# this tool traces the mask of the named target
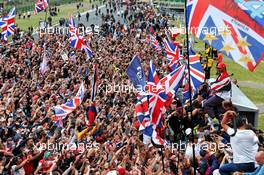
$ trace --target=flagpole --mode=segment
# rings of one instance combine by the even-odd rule
[[[188,78],[189,88],[190,100],[189,98],[190,102],[190,114],[191,122],[191,126],[192,144],[193,158],[194,174],[195,175],[196,175],[196,169],[195,156],[195,152],[194,135],[194,127],[192,121],[192,110],[193,112],[192,103],[192,95],[191,78],[190,68],[189,51],[189,34],[188,29],[187,12],[187,0],[185,0],[185,15],[184,13],[185,17],[186,39],[187,52],[186,57],[187,55],[188,65]]]

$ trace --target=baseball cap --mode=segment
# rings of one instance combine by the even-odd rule
[[[217,66],[218,69],[221,69],[226,67],[225,63],[224,62],[220,62]]]

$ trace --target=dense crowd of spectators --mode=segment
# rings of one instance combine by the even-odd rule
[[[134,111],[136,99],[135,91],[123,87],[132,87],[126,73],[127,67],[134,55],[139,55],[145,72],[147,72],[149,60],[153,59],[158,69],[159,76],[164,76],[168,71],[165,61],[165,56],[163,52],[154,50],[146,40],[151,31],[156,31],[158,39],[164,36],[167,20],[167,15],[156,17],[154,9],[145,5],[128,7],[125,11],[125,19],[126,27],[122,22],[109,17],[104,20],[103,33],[87,39],[94,54],[94,58],[88,59],[85,53],[70,47],[68,35],[47,35],[37,39],[28,34],[18,38],[12,43],[1,42],[0,67],[0,174],[28,175],[35,174],[123,174],[173,174],[177,175],[194,174],[194,168],[198,169],[196,173],[210,175],[218,171],[222,174],[254,172],[258,165],[259,167],[256,171],[263,172],[263,152],[257,152],[263,145],[263,132],[255,129],[243,118],[238,117],[235,109],[229,101],[223,101],[223,112],[218,116],[209,116],[201,103],[208,98],[210,93],[207,82],[202,85],[193,103],[192,119],[190,115],[190,103],[182,103],[179,92],[178,97],[169,107],[164,120],[165,127],[159,134],[166,140],[167,146],[162,151],[152,145],[143,145],[142,136],[138,129],[139,124]],[[54,121],[53,106],[61,104],[74,97],[82,81],[85,85],[85,95],[81,105],[63,120],[63,127],[57,125]],[[90,104],[91,84],[94,64],[97,64],[98,76],[98,89],[96,99],[97,116],[94,125],[87,125],[86,118],[87,108]],[[44,74],[40,74],[40,65],[45,51],[48,58],[48,64],[49,70]],[[228,125],[234,118],[239,118],[236,124]],[[195,146],[195,162],[193,159],[192,142]],[[188,131],[194,125],[194,138]],[[76,57],[74,62],[70,57],[73,53]],[[173,147],[177,144],[181,142],[183,147]],[[69,59],[61,59],[65,53]]]

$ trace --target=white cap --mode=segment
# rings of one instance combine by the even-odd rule
[[[186,136],[187,135],[190,135],[192,130],[190,129],[192,128],[187,128],[185,131]]]

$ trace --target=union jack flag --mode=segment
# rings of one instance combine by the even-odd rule
[[[16,10],[14,6],[10,11],[7,16],[5,16],[1,19],[0,20],[0,26],[2,30],[1,35],[2,39],[7,40],[7,37],[14,34],[15,28],[15,22]]]
[[[184,87],[183,90],[183,96],[187,99],[194,95],[194,93],[198,91],[202,83],[204,83],[205,78],[205,74],[201,64],[200,60],[198,56],[192,49],[193,48],[189,48],[189,54],[190,72],[191,88],[192,92],[190,94],[189,89],[189,77],[187,68],[186,70],[183,82]]]
[[[146,95],[138,95],[137,100],[137,102],[135,106],[135,112],[139,122],[140,122],[139,132],[143,130],[150,125],[150,121],[149,108],[149,103],[148,96]]]
[[[97,90],[96,79],[97,81],[97,69],[95,64],[94,66],[94,73],[92,83],[91,99],[91,104],[88,108],[87,112],[87,116],[90,126],[93,123],[97,114],[95,99],[96,94]]]
[[[150,66],[149,70],[148,81],[146,87],[146,93],[142,95],[138,94],[136,106],[135,111],[137,116],[140,123],[140,128],[138,129],[142,132],[143,136],[143,143],[146,144],[150,144],[152,139],[152,137],[156,136],[156,132],[155,130],[159,124],[160,124],[162,115],[162,111],[164,107],[166,96],[164,89],[160,86],[159,82],[159,78],[155,70],[155,67],[152,61],[150,61]]]
[[[75,22],[72,16],[70,16],[69,21],[68,27],[68,31],[70,36],[77,34],[78,34],[77,28],[75,26]]]
[[[157,126],[158,128],[159,126],[152,123],[150,118],[148,104],[149,103],[148,98],[147,96],[140,96],[139,98],[138,96],[138,101],[136,105],[136,114],[140,123],[139,132],[140,130],[143,135],[143,143],[146,144],[150,144],[152,140],[153,141],[158,145],[164,145],[164,143],[163,139],[158,136],[156,130]]]
[[[194,96],[193,88],[192,90],[191,88],[192,92],[190,94],[189,84],[187,78],[185,78],[183,87],[182,92],[183,99],[185,100],[189,99]],[[187,76],[188,78],[188,75]]]
[[[72,112],[77,108],[79,107],[82,102],[82,101],[84,97],[85,88],[84,90],[84,86],[83,82],[80,86],[78,91],[75,97],[74,98],[68,101],[64,104],[55,106],[53,107],[54,113],[54,122],[58,122],[61,123],[60,119],[61,120],[63,120],[66,116]]]
[[[151,122],[149,110],[149,95],[143,94],[144,95],[140,95],[138,92],[137,98],[137,102],[135,106],[135,112],[137,117],[140,124],[139,130],[143,135],[143,143],[146,144],[150,144],[152,135],[155,131],[156,125],[153,125]]]
[[[159,136],[155,130],[154,130],[152,134],[151,141],[151,142],[155,147],[159,148],[163,148],[165,145],[165,143],[163,139]]]
[[[190,48],[189,51],[189,56],[190,70],[191,80],[191,84],[194,90],[198,90],[198,89],[202,83],[204,83],[205,78],[205,74],[203,68],[201,64],[200,59],[196,53]]]
[[[152,60],[150,62],[150,66],[148,76],[147,88],[147,92],[150,96],[149,101],[149,108],[151,120],[151,123],[155,125],[158,125],[160,121],[162,116],[162,112],[164,109],[164,104],[166,101],[167,97],[164,87],[158,82],[160,81],[155,69],[155,66]]]
[[[47,0],[38,0],[35,5],[34,13],[36,14],[40,12],[45,10],[48,6],[48,4]]]
[[[159,41],[154,37],[156,36],[150,35],[149,34],[150,39],[150,43],[153,47],[155,50],[160,51],[162,49],[159,43]]]
[[[156,130],[158,128],[162,128],[162,119],[166,111],[166,104],[169,99],[171,102],[171,96],[181,80],[182,79],[185,67],[184,65],[180,67],[176,70],[171,73],[160,80],[156,72],[154,63],[151,59],[148,76],[148,81],[146,87],[146,92],[142,95],[138,95],[137,99],[136,107],[135,111],[137,116],[140,123],[140,127],[139,129],[143,134],[143,142],[146,144],[150,143],[150,141],[158,145],[164,145],[164,142],[157,133]]]
[[[188,2],[187,11],[186,9],[188,21],[190,31],[202,40],[227,56],[248,70],[254,71],[256,67],[264,57],[264,38],[263,25],[258,23],[260,18],[263,23],[263,5],[253,7],[258,4],[263,4],[262,0],[258,2],[254,1],[243,1],[239,0],[235,1],[226,0],[222,0],[220,4],[218,0],[193,0]],[[250,9],[250,15],[248,15],[248,11],[240,7],[245,7],[246,6],[259,9],[255,11]]]
[[[155,66],[151,60],[149,71],[147,86],[147,92],[150,96],[149,101],[149,106],[151,119],[151,123],[156,124],[154,125],[159,125],[160,122],[163,114],[164,114],[166,110],[165,106],[166,102],[171,101],[171,98],[173,98],[179,87],[179,85],[182,80],[184,74],[185,66],[185,65],[180,66],[180,67],[161,79],[160,81],[159,78],[155,70]]]
[[[93,56],[93,52],[92,51],[87,45],[85,39],[81,36],[80,36],[76,27],[75,28],[75,23],[73,18],[72,17],[71,15],[69,22],[69,26],[68,29],[70,36],[70,42],[71,46],[77,49],[85,51],[86,55],[87,53],[88,58],[91,58]]]
[[[177,68],[179,65],[180,55],[180,51],[179,46],[174,44],[173,42],[169,41],[166,39],[164,39],[163,42],[165,46],[165,50],[167,55],[167,60],[169,68],[173,71],[173,70],[177,69]]]
[[[182,80],[183,79],[186,66],[184,64],[182,65],[166,76],[160,80],[160,82],[165,89],[165,91],[167,95],[171,94],[173,97],[177,91]]]
[[[216,92],[220,90],[224,87],[231,83],[230,77],[228,73],[226,72],[222,73],[216,78],[216,81],[211,84],[211,90],[215,91]]]

